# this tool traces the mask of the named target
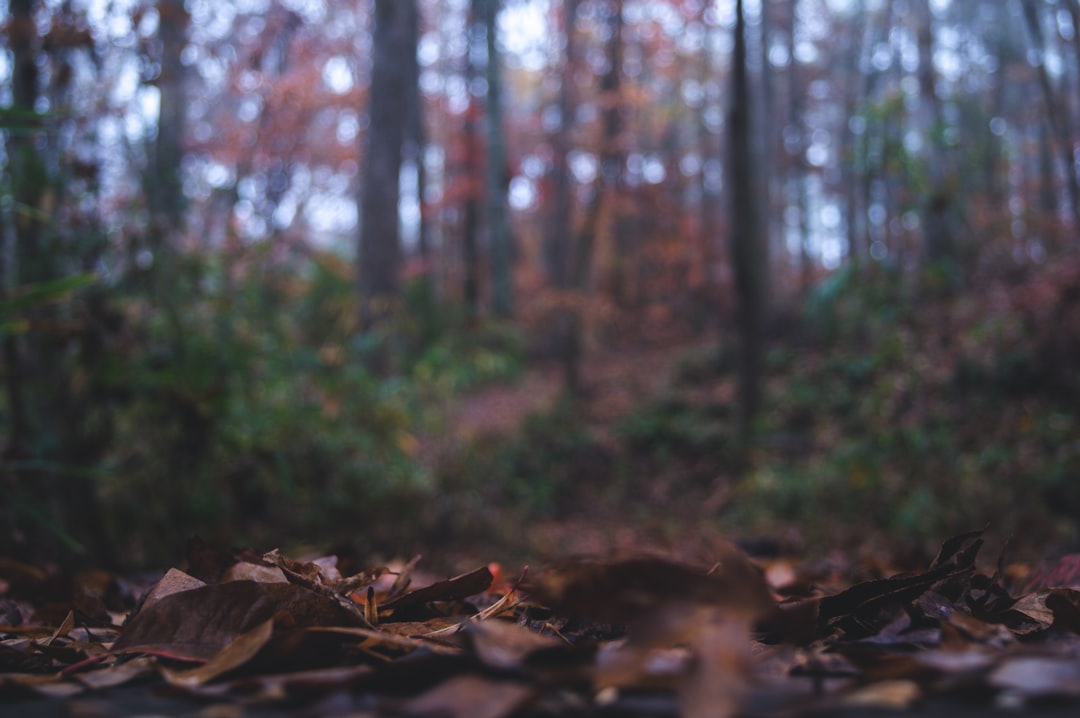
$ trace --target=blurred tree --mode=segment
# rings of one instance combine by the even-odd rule
[[[188,41],[190,15],[183,0],[163,0],[157,4],[158,19],[158,73],[155,83],[158,89],[159,105],[157,124],[148,155],[147,169],[145,173],[146,193],[154,227],[150,235],[165,248],[182,233],[184,209],[181,170],[184,153],[185,114],[189,105],[187,85],[187,67],[181,59],[184,48]]]
[[[787,187],[787,204],[795,210],[798,219],[793,225],[800,269],[800,290],[804,293],[809,290],[812,279],[812,270],[809,241],[807,182],[809,181],[806,159],[806,137],[807,129],[804,125],[806,113],[806,84],[800,75],[798,55],[799,15],[800,0],[789,0],[787,34],[788,68],[788,118],[784,131],[785,145],[791,158]]]
[[[557,100],[558,125],[551,138],[552,158],[551,166],[554,201],[544,242],[544,254],[549,284],[558,292],[566,294],[572,286],[572,269],[570,259],[574,250],[574,209],[572,176],[569,164],[571,137],[576,111],[575,81],[578,59],[577,24],[580,0],[565,0],[562,16],[564,44]],[[562,369],[564,386],[569,393],[574,394],[580,391],[579,365],[581,348],[580,344],[579,319],[570,303],[564,298],[554,312],[550,333]]]
[[[557,126],[551,137],[552,154],[551,169],[554,198],[553,206],[549,212],[549,227],[544,234],[544,257],[549,284],[557,288],[565,288],[569,282],[569,258],[573,235],[573,196],[570,170],[568,161],[571,148],[571,133],[576,110],[576,100],[574,91],[578,46],[576,25],[580,0],[565,0],[562,5],[562,19],[563,49],[560,67],[556,108]]]
[[[762,377],[762,334],[766,295],[766,280],[762,246],[763,241],[756,188],[754,148],[749,110],[751,102],[746,42],[746,23],[743,0],[736,0],[732,70],[732,92],[730,102],[728,136],[732,188],[731,199],[731,243],[737,307],[739,392],[738,423],[741,443],[744,449],[749,447],[754,423],[760,404]]]
[[[863,49],[859,29],[849,23],[845,30],[843,42],[844,68],[843,106],[840,154],[845,213],[845,240],[847,261],[855,265],[863,265],[866,249],[864,224],[866,208],[861,203],[862,182],[857,167],[857,159],[860,145],[865,128],[858,125],[858,108],[863,104],[866,81],[859,71],[862,60]],[[864,0],[856,0],[853,13],[860,15],[865,12]]]
[[[399,224],[400,177],[405,129],[407,125],[409,101],[414,92],[406,82],[417,74],[410,70],[415,64],[418,12],[416,0],[375,0],[375,25],[373,33],[373,57],[369,109],[369,129],[367,137],[361,203],[361,227],[357,257],[361,331],[369,333],[383,330],[398,296],[401,255]],[[387,346],[377,350],[372,367],[381,373],[388,369]]]
[[[921,139],[920,157],[925,164],[926,186],[922,189],[921,206],[923,238],[922,256],[924,260],[953,271],[957,252],[957,222],[952,220],[956,212],[954,193],[946,181],[946,147],[944,142],[945,120],[943,104],[938,94],[937,75],[934,65],[935,23],[929,0],[921,0],[913,7],[919,61],[917,75],[919,101],[913,125]]]
[[[492,270],[492,310],[497,317],[506,318],[511,317],[513,305],[512,269],[513,243],[507,212],[507,189],[508,185],[502,111],[503,93],[500,67],[501,59],[498,50],[498,16],[501,0],[482,0],[486,44],[486,113],[487,169],[486,191],[487,220]]]
[[[767,235],[774,240],[783,238],[783,212],[776,209],[784,203],[777,203],[777,194],[776,149],[777,139],[783,139],[783,125],[777,129],[774,62],[770,54],[773,47],[774,13],[778,3],[767,0],[761,0],[759,29],[760,33],[760,88],[758,102],[761,130],[757,133],[760,146],[759,150],[761,161],[759,177],[763,199],[762,204]]]
[[[415,190],[420,212],[417,234],[417,253],[419,260],[420,271],[421,293],[429,298],[434,289],[432,274],[432,248],[431,226],[426,195],[428,183],[427,164],[425,153],[428,147],[428,135],[425,125],[424,95],[420,86],[420,69],[416,52],[407,58],[407,74],[406,85],[410,92],[407,113],[407,127],[404,151],[405,160],[414,166],[416,179]],[[409,44],[416,46],[419,42],[420,24],[419,19],[410,29],[417,35],[409,39]]]
[[[10,105],[2,111],[3,155],[3,250],[0,254],[0,334],[3,344],[4,395],[0,401],[0,420],[7,438],[2,467],[11,484],[5,488],[6,506],[13,514],[0,541],[14,540],[39,548],[40,555],[57,559],[60,544],[75,552],[89,550],[110,559],[91,468],[107,448],[112,432],[109,378],[101,376],[109,337],[119,320],[100,290],[73,292],[93,282],[93,273],[107,248],[98,213],[101,167],[93,134],[79,131],[96,127],[97,117],[87,113],[89,91],[77,81],[80,76],[94,81],[100,59],[84,16],[66,6],[45,10],[38,2],[13,1],[6,29],[12,39]]]
[[[621,89],[623,68],[623,0],[609,0],[603,14],[608,22],[605,32],[607,38],[605,70],[600,79],[598,104],[601,108],[602,128],[599,140],[600,169],[590,193],[581,228],[577,235],[571,273],[572,287],[583,295],[587,292],[594,259],[597,236],[600,231],[601,212],[605,203],[613,207],[617,202],[623,175],[624,155],[620,145],[620,135],[623,130]]]
[[[483,9],[480,5],[484,0],[471,0],[466,18],[466,30],[467,46],[464,57],[464,76],[467,96],[462,128],[463,153],[458,171],[462,177],[457,181],[464,185],[461,230],[463,273],[463,297],[470,322],[477,322],[480,316],[481,288],[481,254],[480,250],[481,214],[481,191],[485,184],[485,177],[481,160],[481,130],[479,126],[480,106],[475,93],[480,69],[477,63],[484,35]]]
[[[563,362],[565,386],[570,393],[578,395],[582,390],[579,364],[583,353],[586,304],[591,298],[590,283],[598,237],[602,230],[601,223],[602,214],[606,204],[611,214],[616,214],[623,175],[624,155],[620,146],[620,134],[623,128],[622,116],[621,81],[623,70],[623,0],[608,0],[603,12],[606,20],[606,69],[600,79],[598,100],[602,126],[599,142],[599,171],[591,188],[580,229],[576,232],[572,251],[569,284],[576,297],[568,314]]]
[[[1042,25],[1042,15],[1039,4],[1035,2],[1023,2],[1023,10],[1032,48],[1037,55],[1036,70],[1046,110],[1045,117],[1051,131],[1057,142],[1062,162],[1074,231],[1080,227],[1080,177],[1075,158],[1076,152],[1068,102],[1061,98],[1051,79],[1047,66],[1048,48]],[[1073,34],[1078,32],[1074,25]]]
[[[24,255],[33,255],[39,242],[40,220],[36,214],[40,200],[46,189],[45,168],[34,146],[34,133],[30,130],[38,123],[35,118],[39,87],[38,40],[33,14],[36,3],[32,0],[12,0],[7,28],[12,60],[12,104],[8,116],[13,127],[4,132],[7,172],[13,207],[4,210],[3,251],[0,255],[0,281],[2,285],[2,299],[11,300],[20,285],[21,262],[26,262]],[[5,455],[9,457],[27,457],[31,449],[31,430],[26,393],[27,385],[23,360],[24,348],[18,334],[7,329],[3,335],[3,354],[8,416],[8,433]]]

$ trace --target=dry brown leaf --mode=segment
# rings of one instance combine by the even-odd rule
[[[271,618],[237,637],[206,663],[198,667],[183,671],[162,670],[163,675],[170,684],[177,687],[188,688],[202,685],[244,665],[252,659],[266,646],[273,634],[273,621]]]
[[[355,615],[344,609],[332,599],[291,583],[258,583],[250,581],[238,581],[222,584],[210,585],[169,595],[143,608],[131,618],[113,647],[115,651],[152,653],[185,660],[207,661],[239,636],[270,619],[279,617],[298,627],[320,626],[354,626],[360,624]]]
[[[97,690],[116,687],[151,675],[157,672],[155,659],[148,657],[137,657],[131,660],[116,662],[106,668],[74,674],[74,678],[90,689]]]
[[[288,581],[281,569],[275,566],[270,566],[244,561],[239,561],[228,568],[222,575],[220,581],[222,583],[233,581],[247,580],[265,583],[283,583]]]
[[[1042,590],[1021,597],[1012,608],[1012,610],[1025,616],[1033,621],[1039,630],[1048,628],[1053,624],[1054,616],[1053,611],[1046,606],[1046,598],[1049,593],[1049,590]]]
[[[539,634],[521,626],[502,620],[493,619],[488,621],[472,622],[465,625],[462,632],[472,650],[483,663],[491,668],[509,670],[521,669],[528,657],[536,651],[561,646],[561,642],[553,638]]]
[[[462,599],[482,593],[491,586],[492,574],[486,566],[467,573],[407,592],[393,599],[383,602],[379,607],[381,619],[402,609],[416,607],[435,602],[448,602]]]
[[[140,608],[144,609],[161,599],[170,595],[199,588],[208,584],[203,581],[178,569],[172,568],[154,585],[146,595]]]

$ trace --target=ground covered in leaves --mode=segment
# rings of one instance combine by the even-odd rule
[[[1067,556],[1044,568],[1011,564],[1004,558],[980,556],[982,532],[947,539],[934,559],[920,567],[787,558],[755,559],[733,546],[718,548],[708,565],[657,555],[569,559],[543,567],[504,569],[492,564],[446,579],[425,575],[419,558],[400,565],[368,567],[347,556],[300,560],[280,553],[218,552],[193,542],[186,565],[154,579],[132,579],[97,571],[67,576],[9,560],[0,561],[0,709],[24,715],[373,716],[689,716],[693,717],[853,715],[900,709],[916,714],[1062,713],[1080,705],[1080,556]]]

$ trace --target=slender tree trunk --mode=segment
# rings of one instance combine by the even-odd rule
[[[416,0],[375,0],[375,26],[373,34],[373,61],[370,91],[368,140],[364,165],[364,181],[361,202],[362,227],[359,238],[357,275],[360,304],[360,331],[369,332],[384,328],[398,299],[401,255],[399,232],[400,177],[404,136],[411,92],[406,83],[411,79],[409,56],[416,53],[415,37],[418,14]],[[384,344],[372,361],[372,368],[379,373],[388,371],[388,349]]]
[[[17,134],[5,133],[5,146],[15,208],[4,210],[5,229],[3,237],[4,249],[0,261],[1,298],[10,298],[20,285],[21,263],[25,254],[36,255],[39,230],[36,219],[22,209],[37,206],[44,187],[36,181],[42,174],[40,162],[29,139]],[[12,106],[23,114],[33,113],[39,90],[39,73],[34,42],[37,34],[33,18],[35,0],[11,0],[9,7],[11,15],[8,25],[8,34],[12,58]],[[5,387],[10,415],[7,442],[4,452],[7,457],[28,456],[33,443],[32,430],[27,400],[23,348],[19,337],[14,332],[6,332],[2,341]]]
[[[428,181],[425,155],[428,139],[425,122],[423,99],[419,81],[419,63],[415,51],[404,58],[406,64],[408,99],[406,130],[403,152],[403,159],[415,166],[415,189],[419,211],[416,252],[420,267],[419,290],[424,302],[434,301],[434,285],[432,267],[432,251],[430,214],[425,195]],[[410,23],[407,44],[415,48],[419,42],[420,23],[418,14],[416,23]]]
[[[805,112],[805,88],[801,80],[796,57],[797,43],[799,0],[789,0],[788,48],[789,52],[788,84],[789,114],[786,133],[788,137],[786,142],[791,156],[791,167],[789,175],[789,198],[798,210],[797,238],[800,267],[800,290],[804,293],[809,290],[812,279],[812,264],[809,252],[808,207],[806,187],[807,178],[805,128],[803,119]]]
[[[945,186],[945,148],[940,138],[939,130],[944,118],[942,103],[936,92],[936,75],[933,62],[934,32],[933,18],[929,0],[921,0],[916,6],[917,40],[919,52],[919,64],[917,74],[919,90],[919,103],[915,125],[922,138],[921,156],[925,166],[929,185],[928,195],[922,198],[923,259],[931,262],[952,264],[955,260],[956,240],[950,228],[952,214],[954,213],[952,192]]]
[[[562,367],[564,389],[571,395],[580,394],[582,381],[580,375],[580,316],[565,296],[573,285],[571,259],[574,250],[573,193],[568,161],[576,102],[574,89],[577,60],[576,25],[580,0],[565,0],[563,7],[563,18],[565,45],[561,85],[558,98],[559,127],[552,139],[553,164],[552,169],[552,183],[555,196],[553,210],[544,246],[549,284],[562,297],[553,313],[550,330],[555,352]]]
[[[470,99],[466,114],[463,131],[467,155],[463,160],[463,168],[469,188],[462,211],[462,239],[463,283],[462,288],[465,307],[471,322],[478,321],[480,316],[480,253],[479,248],[480,220],[480,200],[478,194],[480,183],[481,170],[478,166],[479,148],[477,123],[475,116],[476,111]],[[473,72],[469,71],[466,76],[472,76]]]
[[[462,211],[463,296],[470,323],[480,319],[480,261],[479,237],[481,229],[480,193],[485,177],[479,162],[480,152],[480,130],[478,126],[478,108],[471,91],[478,76],[478,70],[474,58],[474,47],[479,39],[481,8],[477,5],[485,0],[471,0],[466,23],[466,32],[469,45],[465,55],[465,79],[468,95],[463,128],[463,137],[465,144],[465,155],[462,159],[462,169],[468,190],[464,198],[464,205]]]
[[[600,230],[599,221],[605,197],[610,196],[614,200],[620,184],[622,153],[619,146],[619,136],[621,132],[621,104],[619,98],[622,68],[622,0],[610,0],[608,5],[609,19],[609,28],[607,52],[609,60],[608,68],[600,82],[600,103],[603,107],[603,135],[600,156],[601,171],[597,178],[581,232],[579,232],[572,272],[572,283],[575,289],[584,292],[587,288],[592,266],[596,236]]]
[[[1035,205],[1039,210],[1040,217],[1044,223],[1047,218],[1057,215],[1058,205],[1055,177],[1055,164],[1053,154],[1053,148],[1054,140],[1046,123],[1040,123],[1037,129],[1038,143],[1038,176],[1040,180],[1037,194],[1038,200]]]
[[[751,127],[749,112],[751,101],[747,64],[746,29],[743,0],[736,0],[736,19],[732,65],[732,90],[729,120],[729,144],[732,190],[732,251],[737,299],[737,319],[739,339],[739,409],[738,413],[740,442],[744,450],[750,448],[753,432],[753,424],[758,412],[761,396],[761,381],[762,329],[765,295],[761,224],[758,213]]]
[[[608,46],[609,66],[600,83],[600,93],[603,109],[603,136],[600,161],[601,169],[592,189],[592,194],[573,248],[571,264],[569,268],[568,285],[575,293],[574,305],[565,310],[557,323],[561,335],[560,339],[565,389],[572,395],[580,394],[583,388],[580,373],[580,362],[583,351],[585,323],[583,313],[588,292],[597,235],[600,231],[601,210],[606,197],[614,202],[621,172],[621,154],[618,144],[621,127],[621,108],[618,100],[622,68],[622,0],[609,0],[607,7],[609,25]]]
[[[856,159],[859,145],[867,130],[864,126],[862,136],[852,130],[851,123],[864,99],[861,95],[863,85],[859,68],[862,49],[858,40],[858,30],[850,26],[846,39],[846,72],[844,87],[844,113],[845,125],[842,130],[841,164],[845,194],[845,218],[847,261],[857,267],[865,262],[863,255],[866,249],[860,238],[864,235],[860,230],[865,218],[865,203],[860,202],[860,183]],[[856,17],[862,16],[864,11],[862,0],[857,3],[854,13]]]
[[[544,252],[549,283],[557,289],[567,288],[569,281],[569,260],[571,243],[573,235],[573,199],[568,160],[576,102],[574,94],[576,64],[577,60],[576,24],[580,0],[565,0],[563,5],[565,45],[562,74],[558,98],[559,127],[552,137],[552,185],[554,193],[554,205],[544,243]]]
[[[160,73],[158,84],[160,101],[157,132],[153,142],[148,177],[148,204],[156,227],[155,236],[160,237],[162,245],[170,245],[182,226],[184,207],[184,196],[181,185],[181,162],[183,155],[183,134],[187,104],[185,79],[186,71],[180,59],[186,41],[190,17],[182,0],[165,0],[157,4],[160,12],[159,37],[161,44]]]
[[[1002,139],[993,132],[991,123],[987,123],[984,130],[987,144],[983,169],[983,189],[988,199],[988,205],[994,207],[1003,207],[1009,193],[1007,178],[1007,167],[1002,166],[1006,156]],[[991,109],[992,117],[1003,117],[1006,106],[1006,81],[1000,72],[994,74],[989,105]],[[999,37],[996,41],[996,57],[1004,68],[1006,55],[1004,38]],[[995,17],[1001,17],[1001,13],[995,9]]]
[[[492,310],[496,317],[507,318],[511,316],[513,305],[512,260],[513,254],[513,241],[508,217],[507,196],[508,183],[502,122],[502,85],[500,69],[500,58],[497,46],[497,20],[500,0],[483,0],[487,45],[487,192],[487,214],[492,264]]]
[[[774,211],[777,206],[776,165],[777,132],[774,70],[769,56],[773,30],[772,10],[774,3],[770,0],[760,0],[760,52],[761,74],[759,103],[761,131],[756,134],[759,144],[760,169],[759,178],[764,214],[763,218],[769,238],[783,238],[783,213]],[[769,247],[765,249],[770,256],[775,248]],[[781,256],[786,251],[784,247],[778,247]]]

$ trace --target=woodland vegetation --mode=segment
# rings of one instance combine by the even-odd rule
[[[168,566],[195,534],[213,545],[350,545],[366,555],[406,556],[434,545],[497,557],[610,546],[622,530],[665,544],[711,530],[782,550],[861,543],[923,554],[946,536],[988,526],[1029,549],[1064,551],[1080,543],[1080,82],[1080,4],[1075,0],[647,0],[185,0],[0,0],[0,357],[0,554],[70,565]],[[456,421],[479,389],[513,392],[538,370],[556,374],[559,400],[488,435],[463,436]],[[596,372],[662,349],[664,380],[623,400],[598,385]]]

